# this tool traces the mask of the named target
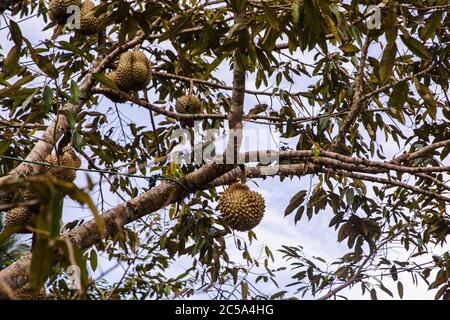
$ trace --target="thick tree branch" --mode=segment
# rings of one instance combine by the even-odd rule
[[[57,142],[68,128],[66,113],[78,114],[86,101],[88,100],[92,93],[91,90],[95,83],[93,75],[102,72],[109,63],[122,52],[127,50],[144,40],[145,36],[144,32],[139,32],[135,38],[128,42],[114,49],[104,57],[101,55],[97,58],[88,74],[79,87],[80,89],[80,96],[78,104],[67,103],[59,113],[55,121],[50,124],[45,131],[26,158],[27,161],[36,162],[43,162],[48,154],[50,154]],[[0,185],[10,182],[15,181],[19,176],[23,175],[27,176],[38,173],[41,166],[37,164],[21,163],[14,169],[5,176],[0,178]]]
[[[177,183],[170,181],[164,183],[140,195],[109,210],[102,215],[105,226],[105,232],[104,236],[107,237],[122,229],[125,225],[143,216],[166,206],[172,203],[180,201],[190,194],[187,190],[194,192],[201,190],[207,187],[209,182],[224,174],[233,167],[226,165],[210,164],[204,166],[192,173],[187,175]],[[71,240],[72,244],[82,250],[87,248],[102,240],[102,237],[95,220],[92,220],[62,235],[63,237]],[[31,255],[27,255],[8,267],[0,271],[0,281],[8,285],[10,289],[15,290],[28,282],[28,273],[31,261]],[[0,298],[4,299],[8,296],[6,292],[0,288]]]

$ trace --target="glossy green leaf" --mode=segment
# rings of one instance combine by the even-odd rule
[[[379,72],[380,82],[382,84],[392,75],[397,49],[396,43],[392,43],[387,45],[383,53],[379,67],[378,72]]]
[[[50,111],[53,104],[53,90],[51,87],[47,86],[44,88],[43,95],[43,100],[44,110],[46,114]]]
[[[12,47],[7,56],[4,62],[4,69],[8,75],[14,75],[19,68],[20,50],[21,49],[17,46],[13,46],[15,47]]]
[[[431,54],[427,48],[421,42],[414,38],[410,36],[399,35],[405,45],[415,54],[420,57],[426,59],[431,59]]]
[[[443,12],[439,11],[436,11],[431,14],[427,20],[423,28],[419,30],[419,36],[422,40],[426,40],[433,37],[436,33],[436,31],[439,27],[440,26]]]

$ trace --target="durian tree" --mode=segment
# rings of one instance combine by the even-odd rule
[[[396,298],[404,296],[404,275],[432,290],[436,299],[450,299],[450,258],[448,249],[450,188],[448,181],[450,142],[449,78],[450,72],[450,4],[445,0],[374,1],[292,0],[204,0],[198,1],[44,0],[36,1],[2,1],[0,33],[0,210],[4,211],[5,227],[0,236],[0,246],[13,237],[28,237],[32,243],[30,251],[0,270],[0,298],[8,299],[116,299],[182,298],[205,292],[216,298],[342,298],[355,290],[374,299],[382,292]],[[267,204],[257,184],[263,181],[296,192],[290,202],[278,203],[279,218],[298,225],[325,218],[336,233],[329,247],[345,244],[347,253],[332,261],[306,254],[304,243],[273,248],[264,245],[257,255],[252,248],[265,239],[257,225],[267,217]],[[274,149],[245,149],[245,135],[251,128],[280,138]],[[106,261],[124,267],[119,280],[107,280],[107,265],[99,278],[89,276]],[[184,162],[174,155],[183,141],[175,132],[191,133]],[[71,288],[67,269],[77,267],[79,286]],[[178,258],[190,262],[184,271],[172,271]],[[195,159],[195,150],[209,150],[210,159]],[[278,275],[291,277],[291,283],[278,284]],[[259,285],[269,280],[277,286],[276,291]],[[221,150],[215,142],[223,136],[226,144]],[[205,137],[205,131],[218,133],[215,138]],[[382,283],[389,276],[392,288]],[[277,161],[261,161],[264,155]]]

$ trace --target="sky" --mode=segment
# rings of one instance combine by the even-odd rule
[[[266,203],[266,212],[263,220],[254,230],[260,240],[252,246],[251,251],[257,253],[263,245],[269,245],[275,256],[275,263],[272,267],[286,266],[286,261],[281,258],[281,254],[277,250],[283,245],[302,246],[307,256],[319,256],[329,261],[333,261],[347,252],[346,243],[337,243],[337,234],[333,229],[328,227],[329,222],[333,215],[332,210],[325,210],[316,215],[309,221],[305,217],[295,225],[293,213],[284,218],[284,211],[290,200],[299,190],[308,189],[317,181],[314,177],[307,176],[302,178],[297,177],[280,182],[278,178],[269,178],[265,180],[257,179],[258,186],[252,182],[248,183],[251,188],[258,191],[264,196]],[[51,39],[52,30],[43,31],[44,25],[40,19],[33,18],[20,24],[23,33],[34,45],[45,39]],[[401,274],[400,279],[405,287],[405,294],[404,299],[433,299],[435,291],[427,291],[427,286],[422,282],[416,287],[407,274]],[[124,118],[139,125],[150,125],[148,111],[136,105],[123,104],[118,107],[120,112]],[[65,200],[64,222],[82,218],[90,219],[91,214],[88,210],[69,200]],[[295,273],[286,271],[277,278],[282,288],[277,289],[269,284],[261,286],[262,290],[266,292],[273,292],[283,290],[282,286],[291,282],[290,276]],[[216,76],[226,84],[231,86],[232,80],[229,65],[223,63],[216,72]],[[99,261],[100,266],[95,272],[91,271],[91,275],[94,279],[115,264],[103,257]],[[2,29],[0,33],[1,52],[6,55],[11,46],[12,42],[7,40],[8,29]],[[103,111],[110,110],[110,121],[114,121],[114,104],[104,97],[96,108]],[[262,136],[270,137],[263,147],[270,147],[275,149],[280,136],[263,129]],[[358,286],[352,290],[347,289],[343,291],[344,295],[351,299],[369,299],[369,295],[362,296]],[[316,79],[306,79],[295,84],[291,91],[308,91],[308,85],[313,84]],[[111,193],[107,193],[105,210],[121,203],[121,199]],[[176,273],[190,265],[190,260],[184,259],[178,259],[174,264],[172,272]],[[293,55],[306,63],[314,63],[313,53],[303,53],[298,51]],[[106,278],[111,281],[119,280],[124,270],[119,267],[108,273]],[[385,143],[385,152],[388,156],[393,155],[399,151],[395,144],[391,142]],[[245,110],[249,110],[258,103],[254,96],[246,95],[245,102]],[[395,288],[395,284],[390,279],[383,279],[383,283],[394,292],[394,298],[398,298]],[[85,173],[79,173],[76,183],[79,187],[87,185]],[[248,75],[247,80],[248,89],[254,89],[254,75]],[[255,139],[249,139],[249,143],[246,147],[249,151],[257,148]],[[379,57],[381,50],[374,47],[369,51],[369,55]],[[235,250],[231,249],[231,256],[244,263],[243,259]],[[390,296],[379,291],[378,295],[379,299],[390,299]],[[389,255],[403,257],[405,253],[392,251]],[[205,294],[199,292],[193,298],[208,298]],[[352,65],[348,64],[347,69],[351,74],[355,71]],[[269,102],[268,97],[260,97],[261,103]],[[254,125],[246,123],[244,129],[253,129]],[[88,173],[94,180],[98,180],[98,174]],[[98,192],[93,194],[93,199],[97,200]],[[306,295],[304,299],[312,299],[311,295]],[[150,99],[158,100],[155,96],[151,94]],[[295,139],[288,142],[292,145],[296,143]],[[0,29],[6,25],[1,20]],[[289,88],[286,83],[282,83],[285,89]],[[280,106],[275,100],[275,109]],[[121,139],[121,134],[117,133],[117,138]],[[102,186],[107,190],[107,183]],[[443,248],[436,248],[437,253]],[[83,163],[83,167],[87,167],[87,163]],[[116,121],[109,124],[116,125]]]

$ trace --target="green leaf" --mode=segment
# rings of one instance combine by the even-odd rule
[[[90,265],[93,271],[95,271],[97,269],[98,263],[98,259],[97,252],[95,250],[91,250],[89,258]]]
[[[20,47],[16,46],[12,47],[7,56],[4,62],[4,69],[8,75],[12,75],[15,74],[19,67],[20,51]]]
[[[296,194],[294,196],[290,201],[290,202],[288,206],[285,210],[285,216],[286,216],[293,212],[293,210],[300,206],[304,200],[306,196],[306,192],[307,191],[303,190],[301,191],[300,191]]]
[[[435,120],[436,117],[435,114],[435,110],[437,102],[436,101],[432,92],[429,88],[429,87],[424,84],[420,83],[415,77],[413,80],[417,91],[424,101],[429,108],[429,112],[431,111],[434,113],[430,114]]]
[[[241,290],[242,300],[247,300],[248,296],[249,289],[248,287],[248,283],[244,281],[242,282],[241,283]]]
[[[439,11],[435,11],[437,12],[432,13],[427,20],[423,28],[419,30],[419,37],[424,41],[428,39],[433,37],[436,33],[436,31],[439,27],[441,22],[442,14],[443,12]]]
[[[9,22],[10,24],[10,30],[12,39],[17,47],[19,48],[21,47],[23,42],[23,38],[19,25],[11,19]]]
[[[446,291],[447,291],[448,287],[449,286],[445,285],[443,286],[436,292],[435,296],[435,300],[437,300],[441,298],[441,296],[443,296]]]
[[[283,296],[288,292],[286,291],[282,291],[278,292],[274,294],[270,297],[270,300],[273,300],[279,298]]]
[[[393,265],[390,270],[391,275],[393,280],[396,281],[398,280],[398,274],[397,269],[395,265]]]
[[[403,299],[404,290],[402,282],[399,281],[397,284],[397,290],[400,298]]]
[[[231,0],[231,5],[234,11],[239,13],[240,12],[244,9],[246,4],[246,0]]]
[[[37,94],[39,90],[37,89],[35,89],[33,93],[27,97],[23,103],[22,104],[21,108],[25,109],[31,102],[36,94]]]
[[[0,143],[0,155],[1,155],[6,152],[9,148],[10,144],[11,146],[12,140],[10,139],[3,139],[2,137],[2,141]]]
[[[421,42],[414,38],[410,36],[408,36],[400,35],[400,37],[409,50],[418,56],[424,59],[430,59],[432,58],[431,54],[428,50]]]
[[[274,10],[271,9],[265,2],[261,2],[265,15],[265,17],[270,26],[276,30],[279,30],[279,26],[280,22]]]
[[[354,45],[349,43],[346,43],[342,45],[341,44],[340,48],[344,53],[347,56],[353,55],[360,50],[359,49],[359,48]]]
[[[74,132],[73,135],[74,145],[77,150],[81,150],[82,138],[81,134],[78,132]]]
[[[80,91],[77,83],[73,80],[72,79],[70,88],[71,96],[71,102],[74,104],[78,104],[79,102]]]
[[[372,300],[377,300],[377,296],[376,291],[375,289],[371,289],[370,294]]]
[[[393,295],[391,291],[383,285],[380,285],[380,289],[392,297],[393,297]]]
[[[75,200],[81,204],[87,204],[89,207],[94,216],[100,235],[103,237],[105,233],[105,226],[103,218],[98,212],[96,207],[89,195],[83,191],[79,189],[76,189],[69,193],[69,196],[74,200]]]
[[[53,90],[51,87],[47,86],[44,89],[43,94],[43,98],[44,110],[46,114],[49,113],[53,104]]]
[[[250,117],[259,114],[267,110],[268,105],[264,104],[258,104],[258,105],[251,109],[250,110],[248,113],[248,117]]]
[[[32,257],[29,275],[29,282],[31,288],[37,290],[43,286],[47,278],[51,273],[54,266],[54,252],[53,248],[49,246],[48,239],[44,234],[37,233],[33,242]],[[39,217],[38,222],[39,224]]]
[[[42,70],[45,74],[54,79],[58,78],[58,73],[55,67],[49,59],[48,57],[45,57],[38,54],[30,42],[26,39],[25,39],[28,49],[30,52],[32,59],[36,64],[40,70]]]
[[[52,188],[49,196],[50,204],[49,202],[50,218],[50,223],[48,227],[49,235],[49,239],[55,239],[60,233],[60,225],[62,217],[63,200],[64,198],[62,194],[56,190]],[[39,224],[37,228],[40,228]]]
[[[36,77],[32,76],[34,75],[28,74],[22,78],[12,85],[6,87],[0,90],[0,97],[3,97],[14,92],[15,90],[19,88],[23,85],[31,81]]]
[[[115,90],[119,90],[119,89],[116,83],[110,79],[104,74],[95,74],[93,75],[96,80],[105,86],[111,89]]]
[[[388,78],[392,73],[394,65],[397,48],[397,47],[394,41],[393,43],[387,45],[383,53],[379,67],[378,71],[380,79],[381,84],[383,84]]]
[[[292,19],[295,24],[297,24],[299,21],[299,13],[300,15],[299,5],[295,0],[292,4],[291,9]]]
[[[303,215],[305,208],[305,206],[300,206],[302,207],[299,207],[296,213],[294,218],[294,222],[295,224],[299,221],[300,221]]]
[[[386,39],[388,44],[394,43],[397,37],[398,31],[397,20],[396,7],[392,6],[389,11],[384,22],[384,27]]]
[[[319,121],[318,133],[320,134],[324,132],[324,130],[328,127],[329,123],[329,116],[324,116],[326,117],[321,117]]]
[[[67,119],[69,129],[74,130],[75,126],[75,117],[73,113],[68,110],[64,110],[64,114],[66,115],[66,121]]]
[[[393,90],[389,98],[388,102],[388,106],[395,109],[400,110],[402,109],[407,99],[409,91],[409,88],[407,82],[403,82],[394,86]]]

